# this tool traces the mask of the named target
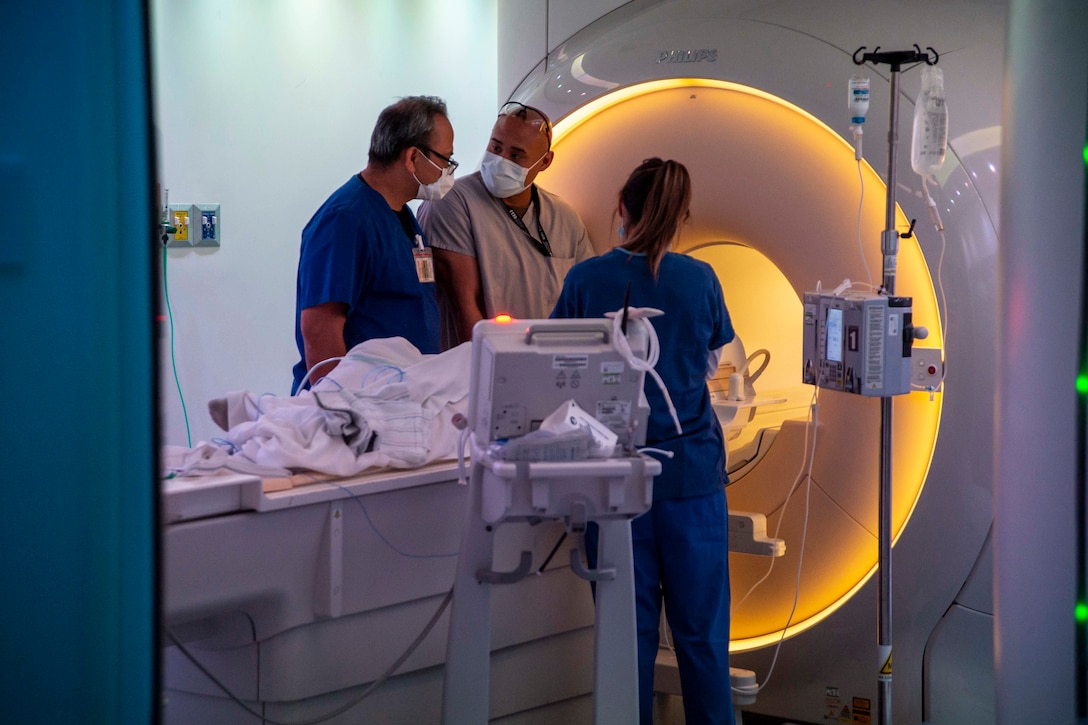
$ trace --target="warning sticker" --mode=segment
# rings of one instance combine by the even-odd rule
[[[557,354],[553,356],[553,369],[566,369],[577,368],[584,369],[589,367],[589,356],[584,354],[571,354]]]
[[[815,325],[817,314],[816,304],[806,303],[803,309],[803,325]]]
[[[838,687],[828,686],[825,688],[824,713],[824,721],[851,723],[851,718],[850,709],[844,704]]]
[[[617,385],[623,383],[623,374],[625,370],[625,365],[623,361],[607,361],[601,363],[600,370],[601,370],[602,384],[607,385]]]
[[[853,697],[852,703],[854,711],[853,716],[853,722],[857,725],[871,725],[871,701],[866,698]]]
[[[629,401],[598,401],[596,408],[596,419],[614,431],[619,431],[626,430],[629,426],[631,418],[631,405]]]

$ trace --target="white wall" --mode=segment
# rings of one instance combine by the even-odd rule
[[[333,190],[365,166],[370,134],[379,111],[403,95],[430,94],[445,98],[455,130],[455,155],[470,172],[482,154],[497,109],[496,32],[497,0],[321,0],[155,0],[152,4],[152,44],[160,184],[169,191],[170,204],[220,203],[222,247],[214,250],[169,250],[166,276],[175,329],[174,357],[194,443],[221,434],[207,416],[206,401],[236,389],[287,395],[297,354],[293,333],[296,274],[300,232],[314,211]],[[187,445],[185,423],[171,364],[169,323],[163,323],[161,389],[164,443]]]

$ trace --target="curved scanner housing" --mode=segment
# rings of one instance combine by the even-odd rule
[[[876,570],[880,402],[837,393],[820,395],[818,425],[810,423],[814,389],[801,384],[802,293],[824,279],[828,287],[844,278],[863,279],[881,271],[880,236],[886,204],[886,186],[867,163],[856,164],[852,146],[822,122],[795,105],[757,89],[719,80],[683,78],[641,83],[607,93],[563,118],[555,128],[556,160],[541,184],[570,200],[580,212],[599,253],[618,243],[610,212],[627,173],[649,155],[680,160],[690,169],[694,188],[691,221],[683,231],[677,249],[709,263],[719,275],[736,331],[749,347],[771,350],[771,359],[750,399],[731,402],[718,392],[714,402],[728,437],[729,458],[746,460],[729,489],[730,507],[765,514],[770,535],[787,540],[787,553],[733,616],[733,649],[748,649],[778,640],[787,620],[791,635],[814,625],[851,597]],[[893,418],[893,530],[898,538],[921,494],[935,446],[942,405],[941,395],[911,394],[895,399]],[[916,240],[902,240],[898,258],[899,289],[914,296],[915,319],[934,330],[941,329],[932,276]],[[768,560],[736,554],[731,561],[731,579],[736,602],[767,572]],[[797,559],[804,550],[801,597],[791,621]],[[869,242],[863,259],[855,241],[861,182],[866,192],[861,208],[861,236]],[[811,478],[805,478],[807,450],[816,442]],[[910,222],[898,211],[898,224],[905,230]]]

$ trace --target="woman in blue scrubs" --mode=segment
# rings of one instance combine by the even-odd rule
[[[681,163],[652,157],[633,170],[618,197],[622,244],[604,255],[581,262],[569,271],[552,317],[567,318],[601,317],[623,307],[629,285],[629,306],[660,308],[665,314],[652,320],[661,346],[656,369],[668,389],[683,432],[678,433],[663,394],[648,376],[644,390],[651,409],[647,430],[647,446],[673,452],[673,458],[662,458],[662,473],[654,479],[653,504],[648,512],[632,521],[632,533],[638,637],[640,719],[643,725],[652,724],[654,663],[658,652],[661,610],[663,605],[677,655],[687,725],[732,725],[733,715],[729,670],[729,619],[728,534],[724,437],[710,400],[706,380],[716,369],[721,350],[735,335],[717,276],[706,263],[668,251],[688,217],[692,191],[689,173]],[[587,552],[591,566],[596,566],[596,526],[587,535]]]

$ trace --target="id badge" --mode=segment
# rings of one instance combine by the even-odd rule
[[[432,253],[430,248],[425,248],[421,250],[417,248],[413,250],[413,255],[416,267],[418,279],[422,283],[433,283],[435,280]]]

